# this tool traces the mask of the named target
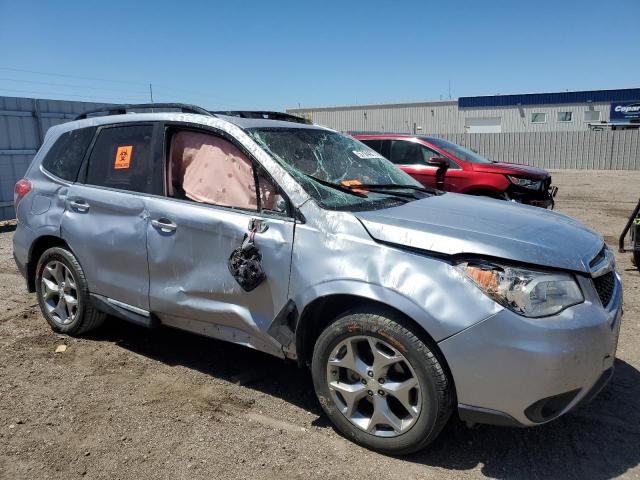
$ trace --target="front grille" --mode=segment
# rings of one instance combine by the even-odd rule
[[[607,306],[611,300],[614,291],[615,285],[615,276],[613,271],[611,271],[598,277],[593,279],[594,285],[603,306]]]

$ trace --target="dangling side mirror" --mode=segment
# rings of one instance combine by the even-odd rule
[[[448,159],[445,157],[432,157],[427,160],[427,165],[436,167],[441,168],[448,168],[449,164]]]

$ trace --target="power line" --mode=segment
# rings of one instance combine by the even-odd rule
[[[146,92],[149,83],[143,82],[137,82],[122,80],[117,80],[56,73],[25,69],[20,69],[8,67],[0,67],[0,70],[50,76],[83,80],[119,83],[134,85],[145,89]],[[176,93],[181,96],[171,96],[175,99],[184,100],[185,93],[192,98],[205,99],[219,106],[231,105],[218,99],[211,98],[209,92],[200,91],[158,84],[154,84],[154,90],[160,89]],[[74,88],[87,88],[99,90],[121,91],[111,88],[106,88],[83,86],[74,86],[62,84],[48,84],[52,86],[68,86]],[[28,81],[24,80],[25,83],[35,83],[38,81],[32,80]],[[42,82],[43,85],[47,83]]]
[[[87,100],[92,102],[107,103],[129,103],[138,102],[138,99],[131,101],[125,100],[121,97],[107,97],[103,96],[99,97],[93,97],[82,95],[71,94],[58,92],[47,92],[47,96],[51,95],[55,95],[63,97],[72,97]],[[42,98],[43,93],[32,90],[12,89],[0,87],[0,91],[16,92],[21,93],[25,93],[39,97],[37,98]],[[116,102],[110,101],[111,100],[116,100]]]
[[[100,81],[118,83],[132,84],[142,86],[146,86],[146,82],[137,82],[122,80],[105,79],[103,78],[88,77],[73,75],[54,73],[23,69],[18,69],[6,67],[0,67],[0,70],[35,74],[62,77],[75,79],[79,79],[96,81]]]
[[[0,78],[0,81],[5,81],[21,83],[28,83],[44,85],[49,86],[55,86],[75,88],[83,88],[95,90],[101,90],[118,92],[127,93],[133,93],[138,94],[141,92],[133,92],[130,90],[126,90],[114,88],[104,87],[98,87],[81,85],[58,83],[53,83],[41,81],[33,80],[18,79],[8,78]]]

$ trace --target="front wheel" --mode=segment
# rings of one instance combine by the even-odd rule
[[[423,448],[436,438],[450,417],[453,403],[450,381],[432,348],[414,333],[414,328],[405,321],[386,311],[368,310],[349,312],[327,327],[320,335],[315,345],[312,362],[312,374],[316,393],[325,412],[344,435],[365,447],[391,454],[408,454]]]

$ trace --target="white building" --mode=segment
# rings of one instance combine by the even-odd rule
[[[325,125],[343,132],[387,132],[427,134],[486,133],[581,131],[608,123],[619,126],[640,121],[640,88],[627,89],[547,93],[464,97],[455,100],[411,103],[343,106],[311,108],[288,108],[288,113],[304,116],[318,124]]]

